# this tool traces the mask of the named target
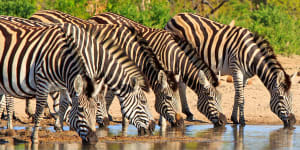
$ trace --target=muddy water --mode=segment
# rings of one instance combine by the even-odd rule
[[[291,130],[285,129],[278,125],[247,125],[246,127],[242,127],[233,125],[228,125],[224,128],[219,128],[215,129],[212,125],[187,125],[184,131],[172,130],[168,130],[164,132],[157,126],[154,133],[154,136],[162,136],[167,138],[156,140],[144,141],[134,140],[103,140],[92,146],[84,146],[79,143],[47,144],[40,144],[36,145],[26,144],[19,144],[15,145],[9,144],[4,144],[0,145],[0,149],[37,149],[41,150],[46,149],[50,149],[61,150],[70,149],[74,150],[85,149],[114,150],[123,150],[127,149],[134,150],[155,150],[159,149],[168,150],[176,150],[187,149],[196,150],[200,149],[219,150],[230,150],[234,149],[239,150],[245,149],[246,150],[265,150],[288,149],[300,149],[300,126],[296,126],[296,129]],[[102,130],[98,129],[97,132],[98,137],[104,137],[111,136],[109,137],[121,136],[136,137],[137,133],[136,127],[130,126],[126,131],[122,131],[122,125],[114,125]],[[184,136],[191,137],[191,140],[177,140],[175,139]],[[17,127],[14,129],[21,129],[25,127]],[[53,127],[48,129],[54,132]],[[68,127],[64,128],[68,131]]]

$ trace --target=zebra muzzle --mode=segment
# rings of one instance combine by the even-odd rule
[[[184,120],[182,116],[180,114],[176,113],[175,118],[176,118],[176,122],[172,122],[171,125],[173,127],[177,127],[182,128],[184,125]]]
[[[85,144],[96,144],[98,142],[98,138],[96,134],[96,132],[90,131],[85,139],[82,139],[82,143]]]
[[[227,122],[226,116],[222,113],[219,113],[219,118],[217,119],[213,119],[211,120],[213,123],[215,128],[216,127],[225,126]]]
[[[98,121],[99,127],[107,127],[110,123],[110,122],[108,117],[104,117],[99,123]]]
[[[289,116],[282,119],[284,123],[284,128],[289,128],[293,129],[294,127],[292,126],[296,123],[296,119],[294,114],[292,113],[291,113],[288,115]]]

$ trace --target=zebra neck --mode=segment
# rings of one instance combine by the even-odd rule
[[[258,76],[265,86],[269,91],[273,89],[274,87],[275,82],[276,84],[277,74],[281,71],[285,73],[284,69],[282,67],[276,58],[272,55],[273,56],[268,56],[260,54],[256,54],[255,59],[251,65],[250,63],[251,69],[252,67],[252,72]]]

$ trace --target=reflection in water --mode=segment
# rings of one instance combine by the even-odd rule
[[[99,141],[96,145],[83,145],[79,143],[49,144],[28,144],[30,143],[13,145],[11,140],[8,144],[0,145],[0,150],[12,150],[16,149],[29,150],[42,150],[46,149],[57,150],[64,150],[68,149],[77,150],[85,149],[94,150],[128,150],[126,149],[135,150],[154,150],[158,149],[165,150],[179,150],[184,149],[199,150],[203,149],[214,150],[227,149],[231,150],[233,149],[238,150],[249,149],[266,150],[289,149],[300,149],[300,144],[295,141],[300,138],[300,133],[299,126],[294,130],[280,128],[282,126],[262,126],[248,125],[244,127],[237,125],[228,126],[221,128],[214,128],[210,125],[192,125],[186,126],[185,130],[180,130],[172,128],[168,128],[165,133],[156,128],[155,135],[158,136],[170,137],[170,139],[164,141],[160,141],[155,143],[150,141],[148,142],[116,142],[118,141],[103,142]],[[116,136],[127,134],[127,133],[122,133],[122,127],[117,125],[106,128],[97,129],[97,137]],[[174,137],[181,137],[183,136],[198,137],[200,141],[183,141],[185,142],[173,141]],[[129,127],[127,131],[129,136],[137,136],[136,128]]]
[[[232,125],[233,130],[234,142],[235,140],[234,145],[234,149],[237,150],[243,150],[244,148],[244,126],[234,125]]]
[[[215,128],[211,128],[201,131],[196,134],[201,135],[200,137],[207,138],[209,139],[209,141],[203,142],[199,142],[197,146],[197,149],[210,150],[218,150],[222,149],[223,145],[223,136],[226,130],[226,127],[219,127]]]
[[[293,149],[293,145],[292,143],[293,139],[293,135],[294,131],[295,130],[291,129],[280,128],[280,129],[273,131],[270,133],[269,140],[270,150],[285,149]]]

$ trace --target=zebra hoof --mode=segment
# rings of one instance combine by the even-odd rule
[[[236,117],[231,116],[231,120],[233,123],[234,124],[239,124],[239,123]]]
[[[109,121],[113,121],[113,119],[111,115],[109,113],[108,115]]]
[[[290,113],[286,119],[283,119],[284,124],[284,128],[288,128],[292,129],[294,124],[296,123],[296,119],[294,114],[292,113]]]
[[[194,121],[194,116],[192,115],[188,115],[186,119],[188,121]]]

